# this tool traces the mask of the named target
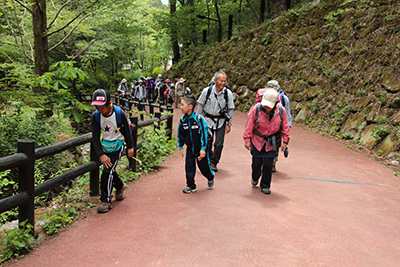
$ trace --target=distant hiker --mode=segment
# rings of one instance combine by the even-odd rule
[[[270,194],[273,160],[278,154],[279,146],[284,152],[287,147],[290,139],[289,132],[290,129],[287,117],[286,110],[278,103],[278,91],[269,87],[264,93],[262,101],[251,108],[248,114],[243,137],[246,149],[251,151],[252,159],[252,180],[251,182],[254,187],[258,184],[258,181],[261,175],[260,188],[264,194]],[[281,141],[283,138],[283,143],[281,146]]]
[[[166,79],[166,82],[167,88],[164,92],[164,95],[166,99],[166,102],[172,105],[174,102],[174,84],[168,79]]]
[[[226,87],[227,80],[227,76],[225,72],[220,71],[215,73],[212,83],[204,88],[198,100],[198,106],[197,113],[204,116],[209,128],[211,129],[212,133],[209,139],[210,144],[208,147],[211,160],[211,168],[214,172],[218,171],[217,165],[221,157],[224,142],[225,134],[228,134],[231,130],[234,106],[232,91]],[[212,145],[215,137],[214,149],[212,152]]]
[[[280,89],[280,86],[278,82],[279,81],[273,80],[267,82],[267,88],[272,88],[276,89],[279,93],[279,101],[282,106],[286,109],[288,119],[290,127],[291,129],[292,127],[292,118],[290,110],[290,102],[289,97],[285,94],[284,90]]]
[[[146,88],[148,101],[150,102],[150,100],[155,101],[156,97],[155,92],[155,82],[153,77],[147,77],[146,80]]]
[[[278,100],[279,102],[286,110],[287,115],[289,123],[290,128],[292,128],[292,119],[290,111],[290,103],[289,99],[286,95],[283,90],[280,90],[280,86],[277,80],[271,80],[267,82],[267,88],[273,88],[279,91],[279,98]],[[276,172],[276,164],[278,160],[278,155],[274,160],[272,170],[274,172]]]
[[[141,103],[145,103],[146,99],[146,89],[144,85],[143,84],[143,80],[140,79],[139,81],[139,85],[136,86],[135,92],[134,96],[140,103],[138,107],[138,111],[145,111],[145,109],[143,105],[141,105]]]
[[[117,91],[121,97],[124,97],[126,92],[128,91],[128,86],[127,81],[124,77],[119,84],[117,90]]]
[[[191,95],[191,89],[188,87],[186,87],[184,95],[187,96]]]
[[[183,190],[183,192],[188,194],[197,190],[194,177],[196,173],[196,162],[201,172],[208,180],[207,186],[211,188],[214,184],[214,172],[211,170],[209,162],[209,155],[207,151],[207,145],[208,127],[206,122],[203,117],[198,114],[194,111],[196,104],[196,100],[194,96],[186,96],[182,98],[180,108],[184,115],[179,122],[177,138],[178,136],[178,145],[183,157],[183,146],[186,145],[186,158],[185,162],[186,180],[187,185]]]
[[[162,103],[161,100],[163,97],[163,95],[161,95],[161,91],[162,83],[161,75],[160,73],[156,80],[155,91],[156,99],[158,99],[158,102],[161,103]]]
[[[103,89],[97,89],[92,96],[92,105],[96,107],[96,111],[92,113],[91,122],[91,128],[93,139],[94,152],[98,156],[103,167],[103,171],[101,177],[101,188],[100,203],[97,208],[98,213],[106,213],[111,209],[112,194],[113,186],[116,190],[116,200],[120,201],[124,199],[124,192],[127,186],[119,177],[116,171],[116,167],[124,149],[124,143],[126,144],[128,157],[132,158],[134,155],[133,144],[131,132],[125,112],[122,112],[120,107],[112,105],[109,92]]]
[[[175,84],[175,105],[176,109],[178,107],[178,103],[180,103],[180,99],[183,95],[185,88],[184,84],[185,80],[186,79],[180,78]]]
[[[127,80],[124,78],[123,78],[120,83],[117,89],[117,93],[118,92],[120,97],[125,98],[129,100],[131,97],[129,90],[129,85],[128,87]],[[127,102],[125,102],[125,105],[128,109],[129,107],[129,103]]]
[[[165,91],[167,88],[167,86],[165,80],[161,79],[160,78],[161,87],[160,85],[159,92],[159,103],[161,104],[165,104],[165,99],[166,97],[164,95]]]

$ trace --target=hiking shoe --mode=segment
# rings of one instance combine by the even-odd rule
[[[187,188],[186,186],[183,190],[182,189],[183,193],[189,194],[193,192],[196,192],[197,191],[196,187],[195,189],[191,189],[191,188],[187,186]]]
[[[218,172],[218,167],[217,169],[216,164],[212,163],[211,164],[211,170],[215,172]]]
[[[214,183],[214,178],[213,180],[209,180],[208,182],[208,186],[209,188],[213,187]]]
[[[251,183],[253,187],[256,187],[258,183],[258,180],[254,180],[252,179]]]
[[[101,202],[97,208],[98,213],[105,213],[109,211],[112,207],[111,203],[103,202]]]
[[[116,191],[116,200],[118,201],[122,201],[124,198],[124,192],[127,187],[125,183],[123,181],[123,185],[121,189],[117,190]]]
[[[264,188],[260,190],[265,194],[271,194],[271,190],[267,188]]]

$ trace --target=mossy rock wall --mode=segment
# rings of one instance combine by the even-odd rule
[[[215,72],[221,70],[228,74],[228,84],[234,90],[236,108],[246,112],[254,103],[255,92],[266,85],[268,80],[276,79],[291,99],[292,116],[294,120],[348,139],[352,139],[386,155],[398,150],[399,145],[400,105],[400,4],[395,0],[353,1],[325,0],[313,6],[304,7],[300,10],[290,10],[253,30],[237,36],[226,42],[204,49],[184,58],[165,75],[169,77],[184,77],[196,97],[210,80]]]

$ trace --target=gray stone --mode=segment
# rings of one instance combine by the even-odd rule
[[[365,145],[369,148],[373,148],[378,142],[378,140],[374,137],[373,136],[373,131],[376,125],[377,124],[371,124],[366,127],[361,134],[360,142]]]

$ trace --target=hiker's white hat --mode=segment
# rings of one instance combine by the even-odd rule
[[[268,88],[264,93],[263,96],[261,103],[262,106],[267,106],[271,108],[273,108],[274,107],[276,102],[278,101],[278,97],[279,95],[278,91],[272,88]]]

